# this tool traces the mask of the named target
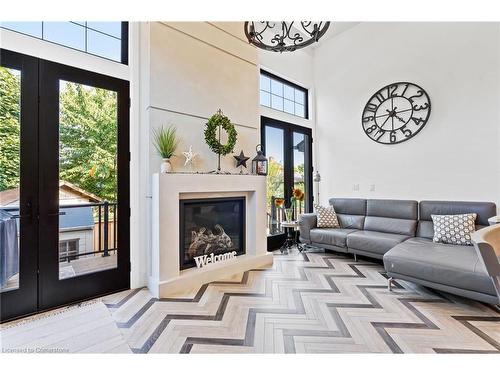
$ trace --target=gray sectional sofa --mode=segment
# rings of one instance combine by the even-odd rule
[[[450,245],[433,242],[433,226],[431,215],[477,213],[476,230],[488,225],[488,218],[496,215],[495,203],[483,202],[424,201],[371,199],[343,198],[333,198],[328,201],[335,209],[341,228],[317,228],[316,214],[303,214],[299,219],[301,242],[330,250],[383,259],[384,265],[389,277],[412,281],[436,289],[493,304],[498,304],[498,298],[492,280],[488,275],[473,246]]]

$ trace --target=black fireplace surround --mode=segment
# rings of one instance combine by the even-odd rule
[[[245,197],[227,197],[222,198],[180,199],[180,211],[180,270],[196,267],[195,257],[212,254],[217,255],[235,251],[237,255],[245,254],[245,232],[246,228]]]

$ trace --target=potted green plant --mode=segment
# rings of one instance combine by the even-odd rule
[[[153,142],[156,149],[163,160],[161,167],[161,173],[168,173],[172,171],[172,167],[170,159],[174,156],[175,151],[178,145],[178,141],[176,133],[176,129],[173,125],[165,129],[163,126],[157,130],[153,130]]]

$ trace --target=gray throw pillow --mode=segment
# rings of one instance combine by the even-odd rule
[[[325,207],[317,205],[315,209],[317,216],[317,228],[340,228],[337,216],[333,207]]]
[[[433,242],[457,245],[472,245],[471,239],[471,235],[475,230],[475,221],[478,214],[472,213],[468,214],[448,215],[431,215],[434,227],[434,233]]]

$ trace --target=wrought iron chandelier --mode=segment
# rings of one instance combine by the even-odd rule
[[[277,52],[292,51],[308,46],[317,41],[325,34],[330,25],[330,22],[319,22],[307,21],[293,22],[295,21],[287,22],[283,21],[279,22],[261,21],[259,22],[247,21],[244,25],[246,35],[250,43],[264,50]]]

